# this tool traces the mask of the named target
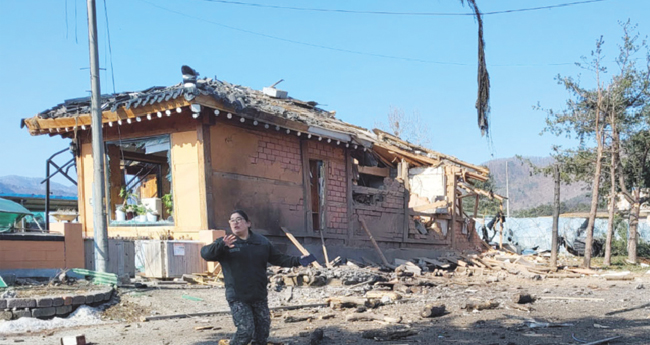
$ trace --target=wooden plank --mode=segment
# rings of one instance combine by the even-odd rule
[[[285,234],[303,255],[308,255],[310,254],[295,238],[285,227],[281,227],[282,230]],[[322,268],[322,266],[317,262],[312,262],[313,266],[317,268]]]
[[[358,169],[359,169],[359,173],[376,176],[385,177],[389,177],[389,168],[383,167],[385,168],[377,167],[363,166],[359,166]]]
[[[448,202],[445,200],[441,200],[431,203],[430,203],[423,205],[415,206],[411,208],[410,209],[415,212],[420,212],[428,210],[434,210],[438,208],[442,208],[445,207],[445,209],[448,205]]]
[[[444,269],[448,268],[451,266],[447,263],[444,263],[440,261],[435,259],[422,257],[418,257],[417,259],[421,260],[429,264],[431,264]]]
[[[389,144],[383,143],[375,143],[373,147],[378,147],[383,149],[394,155],[398,155],[403,156],[399,158],[403,158],[412,161],[417,161],[429,164],[430,165],[437,165],[441,162],[439,160],[433,159],[423,155],[419,155],[400,149],[397,147]]]
[[[167,315],[162,315],[142,317],[140,321],[144,322],[170,319],[179,318],[184,318],[204,316],[215,315],[229,314],[231,313],[230,309],[226,310],[221,310],[209,312],[187,313]],[[326,307],[330,304],[322,303],[313,303],[315,304],[310,304],[292,305],[286,306],[270,307],[269,310],[292,310],[304,308],[315,308]]]
[[[369,230],[366,225],[365,221],[361,217],[359,220],[363,228],[369,237],[372,243],[379,255],[381,259],[383,264],[387,267],[393,267],[393,266],[389,264],[386,258]]]

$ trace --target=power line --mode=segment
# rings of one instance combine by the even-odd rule
[[[380,11],[371,11],[353,10],[337,9],[311,8],[287,6],[272,5],[256,3],[252,3],[230,0],[202,0],[202,1],[234,5],[263,8],[267,8],[299,11],[322,12],[353,14],[386,15],[413,16],[475,16],[475,13],[456,13],[434,12],[402,12]],[[517,9],[486,12],[480,13],[483,15],[492,15],[533,11],[572,6],[607,1],[605,0],[586,0],[584,1],[579,1],[554,5]]]
[[[413,62],[444,65],[467,66],[475,66],[475,63],[463,63],[439,61],[407,57],[365,52],[316,44],[271,35],[249,30],[231,26],[217,22],[164,7],[146,0],[139,0],[159,9],[185,17],[197,20],[225,28],[236,31],[271,39],[289,43],[311,47],[333,51],[359,55],[376,57]],[[574,65],[572,61],[571,63],[557,63],[535,64],[489,64],[489,66],[498,67],[524,67],[547,66]],[[597,0],[601,2],[606,0]]]
[[[164,7],[161,6],[146,0],[139,0],[154,7],[192,19],[198,20],[229,29],[276,40],[301,45],[324,49],[328,50],[348,53],[353,54],[370,56],[415,62],[447,65],[470,66],[475,64],[470,64],[450,62],[435,61],[415,58],[395,56],[382,54],[364,52],[340,48],[333,47],[295,40],[280,37],[249,30],[239,28],[227,25],[214,21],[191,15]]]
[[[103,2],[106,23],[107,37],[109,54],[110,60],[111,72],[113,91],[113,93],[116,93],[115,88],[115,82],[113,64],[112,50],[111,43],[109,24],[109,19],[108,15],[107,10],[106,0],[103,1]]]

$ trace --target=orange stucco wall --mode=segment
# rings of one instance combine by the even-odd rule
[[[0,269],[49,269],[80,268],[84,268],[84,250],[81,224],[77,223],[50,223],[51,232],[62,234],[65,241],[55,241],[48,237],[43,237],[43,240],[0,240]]]
[[[172,232],[175,238],[198,238],[198,232],[201,228],[201,213],[199,190],[200,185],[199,166],[199,154],[203,154],[202,149],[198,144],[197,130],[170,133],[171,151],[172,186],[174,198],[174,213],[175,225],[170,225],[150,227],[108,227],[109,237],[117,236],[126,237],[151,237],[156,238],[165,233]],[[81,147],[81,152],[78,161],[79,188],[78,186],[80,220],[85,237],[93,237],[92,195],[93,179],[93,169],[92,148],[90,143],[83,143]]]

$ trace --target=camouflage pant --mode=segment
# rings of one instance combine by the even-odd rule
[[[270,329],[270,313],[267,300],[263,300],[246,303],[237,301],[228,301],[230,307],[234,323],[237,329],[229,344],[231,345],[247,345],[251,340],[255,340],[254,344],[262,344],[266,345]]]

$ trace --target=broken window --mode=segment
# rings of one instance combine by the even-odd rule
[[[138,225],[154,225],[173,224],[173,200],[171,188],[170,143],[169,135],[153,137],[106,142],[107,172],[107,194],[109,198],[111,226]]]
[[[326,165],[324,161],[320,160],[309,160],[310,176],[311,209],[313,229],[316,230],[321,230],[321,225],[325,223],[324,218],[325,193],[326,173]]]
[[[353,158],[353,179],[356,184],[357,185],[366,187],[377,188],[384,186],[384,179],[391,176],[391,169],[383,163],[379,161],[369,152],[353,152],[352,156]]]

